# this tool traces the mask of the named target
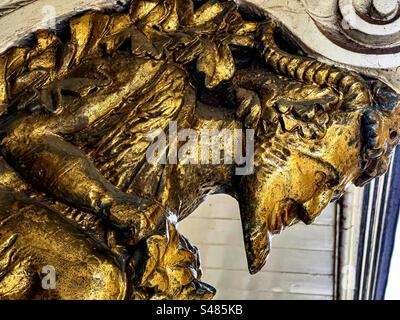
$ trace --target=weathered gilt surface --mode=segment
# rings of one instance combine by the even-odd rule
[[[387,171],[390,154],[398,142],[399,98],[393,90],[376,80],[308,58],[278,23],[258,9],[247,5],[239,7],[235,1],[140,0],[132,2],[124,12],[89,11],[71,19],[66,30],[57,35],[47,30],[37,31],[31,47],[13,47],[0,56],[1,155],[0,194],[0,299],[48,298],[53,299],[210,299],[216,291],[202,281],[198,250],[176,230],[176,222],[188,216],[208,194],[225,192],[237,198],[240,205],[245,243],[250,273],[256,273],[263,267],[270,249],[270,237],[301,220],[309,225],[333,199],[337,199],[351,182],[360,186]],[[250,175],[238,176],[233,164],[207,165],[198,163],[156,164],[147,162],[146,152],[153,143],[147,139],[148,132],[158,129],[168,131],[173,120],[180,129],[190,128],[200,132],[206,129],[254,129],[254,170]],[[57,272],[56,289],[43,290],[41,269],[51,265]],[[163,151],[170,157],[174,146],[170,143]]]

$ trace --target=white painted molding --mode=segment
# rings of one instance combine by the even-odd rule
[[[341,46],[327,37],[317,25],[324,26],[330,32],[337,32],[341,41],[361,47],[360,39],[365,39],[364,46],[372,48],[388,48],[400,45],[400,9],[398,19],[389,23],[378,26],[364,20],[354,13],[355,10],[363,12],[363,6],[369,6],[373,1],[377,3],[381,1],[392,2],[392,0],[265,0],[246,0],[251,3],[261,7],[281,22],[296,37],[300,39],[306,52],[310,55],[331,64],[344,66],[382,80],[400,93],[400,52],[381,54],[356,52]],[[351,24],[351,28],[347,32],[345,24]]]
[[[400,73],[397,69],[400,65],[400,53],[379,55],[373,54],[364,54],[350,51],[335,44],[319,30],[315,21],[326,24],[330,29],[333,21],[338,20],[338,1],[349,1],[347,0],[327,0],[323,1],[315,0],[247,0],[247,2],[260,6],[283,23],[304,45],[304,49],[312,56],[331,64],[347,66],[368,75],[379,78],[400,92]],[[36,30],[46,28],[55,28],[54,24],[84,10],[119,6],[116,1],[102,0],[2,0],[0,7],[0,52],[5,51],[8,47],[18,44],[21,40]],[[354,0],[355,3],[364,3],[370,1],[382,1],[380,0]],[[119,1],[125,4],[128,0]]]

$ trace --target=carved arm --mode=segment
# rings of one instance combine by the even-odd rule
[[[31,116],[20,119],[11,124],[6,130],[8,134],[2,142],[2,153],[6,160],[13,165],[22,176],[42,191],[53,196],[57,199],[76,208],[106,217],[115,225],[121,228],[127,229],[133,233],[133,243],[147,235],[149,231],[155,229],[159,221],[156,217],[160,212],[154,202],[129,194],[124,193],[109,182],[99,173],[93,164],[82,151],[46,128],[38,119]]]

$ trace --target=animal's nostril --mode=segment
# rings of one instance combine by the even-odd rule
[[[392,131],[390,134],[390,138],[391,140],[395,140],[398,136],[398,132],[396,131]]]

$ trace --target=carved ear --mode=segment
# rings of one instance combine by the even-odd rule
[[[248,265],[248,267],[250,274],[256,274],[262,269],[265,264],[270,251],[271,234],[265,222],[258,221],[254,215],[248,215],[246,210],[241,210],[242,222],[244,241]]]

